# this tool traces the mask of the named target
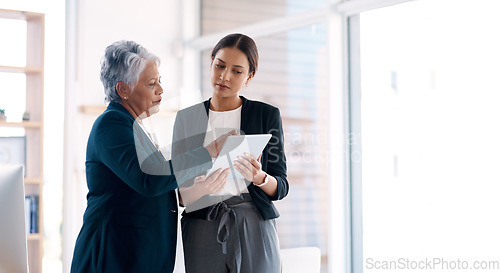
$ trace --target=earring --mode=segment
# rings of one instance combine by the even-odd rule
[[[126,100],[127,98],[125,95],[124,99]]]

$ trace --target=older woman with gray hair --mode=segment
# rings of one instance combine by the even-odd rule
[[[185,153],[171,160],[165,160],[141,125],[142,119],[158,112],[163,93],[158,68],[160,59],[135,42],[129,41],[118,41],[107,47],[101,65],[101,80],[105,89],[105,98],[109,103],[106,110],[95,120],[88,140],[86,159],[86,172],[88,189],[87,204],[82,227],[76,242],[71,269],[72,273],[81,272],[172,272],[174,267],[178,217],[175,190],[180,182],[192,178],[211,168],[212,158],[217,156],[225,138],[220,138],[206,146]],[[219,183],[226,180],[229,170],[219,170],[216,174],[206,179],[208,182]],[[173,174],[178,170],[182,177]]]

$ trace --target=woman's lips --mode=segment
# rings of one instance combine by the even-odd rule
[[[229,87],[223,84],[216,84],[219,89],[224,90],[229,89]]]

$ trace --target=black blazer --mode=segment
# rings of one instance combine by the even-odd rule
[[[283,199],[288,193],[289,189],[286,172],[287,171],[285,154],[284,149],[284,141],[281,116],[278,108],[262,102],[249,100],[240,95],[242,102],[241,123],[240,128],[243,134],[272,134],[272,138],[264,149],[261,160],[263,170],[270,175],[276,178],[277,182],[277,192],[275,196],[270,196],[252,183],[249,184],[248,190],[258,210],[264,219],[270,219],[279,217],[279,213],[274,205],[272,201]],[[177,115],[174,127],[172,154],[174,156],[196,148],[202,145],[205,138],[208,122],[208,114],[211,99],[179,111]],[[189,212],[183,215],[201,219],[205,218],[209,208]],[[183,185],[190,185],[186,183]]]
[[[159,273],[172,272],[174,267],[177,234],[178,208],[175,192],[178,182],[172,173],[172,168],[175,164],[179,170],[181,165],[187,162],[186,169],[193,163],[201,171],[207,171],[212,165],[209,153],[203,148],[183,154],[170,161],[165,160],[137,124],[132,116],[121,104],[112,102],[104,113],[96,119],[90,134],[87,147],[86,172],[88,189],[87,204],[82,227],[76,242],[71,269],[72,273],[107,272],[152,272]],[[178,180],[186,180],[198,174],[191,171],[190,176]]]

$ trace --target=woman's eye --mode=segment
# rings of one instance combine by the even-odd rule
[[[219,68],[224,68],[224,66],[219,64],[216,64],[216,67]]]
[[[234,73],[239,74],[241,74],[243,72],[235,70],[234,69]]]

